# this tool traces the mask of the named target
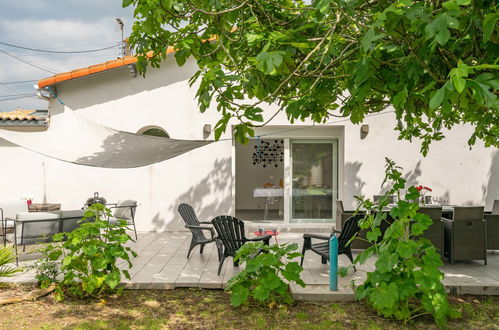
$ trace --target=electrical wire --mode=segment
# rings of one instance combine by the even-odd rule
[[[0,52],[5,54],[17,60],[34,67],[39,69],[53,74],[57,74],[56,72],[43,67],[33,63],[26,60],[21,59],[12,54],[9,53],[3,50],[0,50]]]
[[[17,94],[4,95],[0,95],[0,98],[9,97],[20,96],[33,95],[37,95],[34,93],[15,93]]]
[[[63,54],[78,54],[87,53],[98,52],[110,49],[115,48],[122,45],[122,43],[120,42],[114,45],[96,49],[85,50],[73,51],[65,51],[49,50],[39,49],[21,46],[8,43],[0,41],[0,44],[3,45],[11,47],[20,49],[33,51],[38,52],[50,53]]]
[[[33,82],[37,82],[39,80],[24,80],[22,81],[3,82],[0,82],[0,85],[6,85],[17,84]]]
[[[5,88],[17,94],[23,94],[22,92],[18,91],[18,90],[11,87],[0,82],[0,85]]]
[[[30,95],[32,96],[21,96],[9,98],[4,99],[0,99],[0,102],[4,101],[8,101],[20,99],[27,98],[38,98],[34,95]]]

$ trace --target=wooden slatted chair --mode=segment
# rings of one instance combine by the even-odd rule
[[[178,211],[183,219],[185,223],[185,228],[187,228],[191,231],[192,237],[187,257],[188,259],[192,250],[195,246],[200,245],[200,254],[203,254],[204,246],[209,243],[214,242],[217,247],[219,260],[220,260],[223,247],[221,243],[216,240],[214,230],[212,226],[203,226],[200,224],[207,224],[211,225],[211,222],[207,221],[199,221],[195,212],[193,208],[189,204],[183,203],[178,206]],[[212,237],[208,238],[205,236],[203,231],[208,231]]]
[[[330,236],[311,234],[304,234],[304,242],[302,252],[301,265],[303,265],[304,256],[306,251],[310,250],[320,255],[322,264],[326,264],[330,258],[330,252],[329,241],[332,236],[339,233],[338,240],[338,255],[345,254],[353,263],[353,258],[350,245],[349,243],[352,238],[357,235],[360,230],[359,225],[359,221],[365,216],[362,214],[358,214],[351,217],[344,222],[343,227],[341,231],[333,230]],[[318,239],[324,241],[319,243],[312,243],[312,239]]]
[[[245,238],[245,227],[243,221],[231,216],[217,216],[211,221],[218,235],[218,239],[222,242],[224,248],[220,260],[218,271],[219,276],[224,260],[228,257],[234,257],[237,251],[241,247],[248,242],[254,242],[263,241],[265,245],[269,245],[271,235],[267,235],[252,239]],[[236,268],[238,266],[238,262],[234,260],[233,264]]]

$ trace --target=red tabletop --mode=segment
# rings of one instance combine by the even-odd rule
[[[280,232],[275,232],[271,230],[266,230],[268,231],[263,231],[260,233],[259,231],[255,231],[254,234],[254,235],[258,236],[262,236],[267,235],[276,236],[280,234]]]

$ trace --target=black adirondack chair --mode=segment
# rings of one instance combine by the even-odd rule
[[[195,246],[200,245],[200,253],[203,254],[204,246],[209,243],[215,242],[218,251],[219,261],[220,259],[223,248],[222,244],[217,239],[213,228],[211,225],[211,222],[205,221],[201,222],[199,221],[193,208],[189,204],[183,203],[178,206],[178,211],[182,217],[185,223],[185,227],[189,229],[192,233],[192,237],[187,257],[188,259],[192,250]],[[205,236],[203,231],[209,231],[211,236],[209,239]],[[203,226],[200,224],[209,224],[210,226]]]
[[[267,235],[252,239],[245,238],[245,229],[243,221],[231,216],[217,216],[212,221],[214,227],[218,235],[218,239],[222,242],[224,249],[219,259],[220,261],[218,271],[219,276],[224,260],[228,257],[234,257],[238,249],[247,242],[263,241],[265,245],[269,245],[271,235]],[[233,265],[237,267],[239,262],[234,261]]]
[[[338,255],[345,254],[353,263],[353,258],[349,242],[351,238],[358,234],[360,229],[358,222],[365,216],[362,214],[358,214],[351,217],[344,222],[343,227],[341,231],[333,230],[330,236],[311,234],[304,234],[304,243],[302,252],[301,265],[303,264],[304,256],[306,251],[310,250],[320,255],[322,263],[325,264],[330,260],[330,250],[329,241],[332,236],[338,233],[340,234],[338,238]],[[312,239],[318,239],[326,242],[312,243]]]

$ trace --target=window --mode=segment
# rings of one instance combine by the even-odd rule
[[[169,134],[162,128],[158,126],[147,126],[142,128],[136,133],[139,134],[154,136],[159,137],[170,138]]]

